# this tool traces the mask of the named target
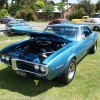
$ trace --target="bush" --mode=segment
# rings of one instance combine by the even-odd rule
[[[10,16],[10,15],[6,9],[1,9],[0,12],[0,18],[4,17],[5,16]]]
[[[34,13],[32,9],[29,9],[26,14],[26,19],[27,21],[34,20],[34,16],[33,18]]]
[[[27,21],[32,21],[37,20],[36,17],[36,16],[32,9],[22,9],[18,11],[16,15],[16,18],[21,18],[26,20]]]

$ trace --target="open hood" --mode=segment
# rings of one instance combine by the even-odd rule
[[[16,27],[12,27],[11,30],[12,32],[16,32],[20,34],[27,35],[31,37],[47,37],[51,38],[52,37],[53,38],[64,39],[66,38],[60,35],[46,32],[42,31],[35,30],[27,28],[24,28],[20,26],[14,26]]]

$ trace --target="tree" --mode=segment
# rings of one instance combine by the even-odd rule
[[[0,9],[2,9],[4,5],[4,0],[0,0]]]
[[[16,4],[11,4],[13,5],[9,6],[8,11],[11,16],[15,16],[18,10],[20,10],[19,6],[15,3]]]
[[[70,15],[68,16],[70,19],[70,20],[74,18],[82,18],[82,16],[86,15],[86,13],[82,7],[80,8],[78,8],[77,4],[74,4],[72,7],[72,11]]]
[[[35,2],[33,2],[30,4],[30,8],[34,11],[36,11],[34,12],[38,11],[38,7],[37,7]]]
[[[45,6],[43,1],[41,0],[37,0],[36,2],[36,6],[39,8],[43,8]]]
[[[7,5],[5,7],[8,8],[8,0],[0,0],[0,9],[4,8],[4,3],[5,4]]]
[[[100,10],[100,2],[99,0],[96,4],[96,12],[99,12]]]
[[[17,18],[21,18],[26,20],[27,21],[36,20],[36,18],[35,14],[32,9],[28,8],[28,9],[23,8],[25,9],[21,9],[17,12],[16,17]]]
[[[93,4],[91,4],[91,0],[81,0],[77,5],[79,10],[81,7],[82,7],[86,13],[86,15],[90,15],[89,16],[93,13],[96,8],[97,7]]]
[[[64,16],[64,9],[65,11],[64,4],[65,6],[64,2],[60,2],[59,4],[58,2],[58,9],[62,12],[61,17],[62,19]]]
[[[53,5],[49,4],[48,4],[46,5],[45,5],[43,9],[44,13],[44,16],[45,14],[48,18],[48,21],[51,17],[52,19],[54,14],[53,13],[54,9]]]
[[[0,12],[0,18],[6,16],[10,16],[10,15],[6,9],[1,9]]]

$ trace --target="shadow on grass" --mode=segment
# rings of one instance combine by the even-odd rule
[[[0,88],[2,89],[6,89],[13,92],[17,92],[22,94],[26,96],[30,96],[30,97],[38,95],[44,92],[53,87],[60,87],[64,86],[63,84],[59,83],[56,79],[54,80],[49,80],[51,81],[41,79],[33,76],[29,76],[26,78],[25,78],[14,73],[14,71],[10,68],[8,67],[2,70],[0,70]],[[37,80],[38,82],[37,84],[35,83]]]

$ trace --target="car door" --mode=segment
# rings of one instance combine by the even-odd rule
[[[96,24],[95,20],[93,19],[91,19],[88,25],[91,27],[92,30]]]
[[[93,43],[93,40],[92,31],[88,26],[84,26],[80,28],[80,32],[81,40],[77,43],[79,44],[75,44],[77,45],[75,52],[77,55],[77,62],[86,55],[89,51]]]
[[[85,26],[81,28],[82,32],[81,34],[85,36],[82,38],[82,46],[81,46],[83,50],[83,55],[85,55],[90,49],[93,43],[93,38],[91,37],[92,31],[86,26]]]

